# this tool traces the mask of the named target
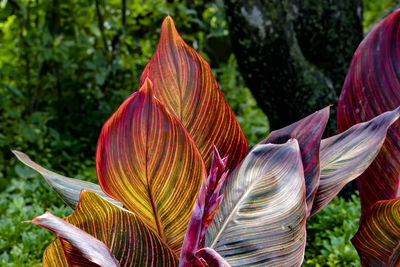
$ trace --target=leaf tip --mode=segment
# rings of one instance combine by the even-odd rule
[[[153,84],[151,80],[147,77],[146,77],[144,82],[140,89],[139,90],[139,91],[149,95],[152,96],[153,96]]]

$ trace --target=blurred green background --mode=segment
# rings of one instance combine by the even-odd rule
[[[222,0],[212,1],[190,0],[182,1],[168,0],[117,0],[0,0],[0,215],[0,266],[30,266],[40,263],[43,250],[54,238],[48,231],[28,223],[22,223],[48,210],[59,216],[66,216],[71,212],[37,173],[18,163],[9,150],[14,149],[27,153],[34,161],[61,174],[96,182],[94,163],[96,143],[102,125],[123,100],[139,88],[140,74],[154,52],[157,44],[162,21],[168,14],[172,16],[182,37],[208,61],[228,103],[237,117],[252,147],[269,133],[268,118],[257,106],[255,101],[240,75],[235,57],[229,45],[229,38]],[[304,266],[355,266],[359,264],[357,254],[349,240],[356,231],[359,212],[359,198],[355,195],[347,200],[338,198],[308,223],[308,239]],[[395,1],[364,0],[364,28],[368,29],[392,7]]]

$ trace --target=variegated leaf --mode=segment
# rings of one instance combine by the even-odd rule
[[[304,171],[306,190],[306,198],[308,210],[308,214],[310,212],[319,183],[320,168],[319,161],[320,163],[319,155],[321,139],[325,129],[329,116],[329,106],[312,114],[301,120],[281,129],[271,132],[267,138],[260,143],[265,144],[269,143],[280,144],[287,142],[290,138],[296,138],[299,144]]]
[[[78,202],[80,193],[83,190],[88,190],[92,191],[96,193],[102,197],[115,204],[122,207],[122,203],[109,197],[104,193],[99,185],[77,179],[66,177],[53,172],[46,169],[41,166],[30,159],[26,154],[19,151],[14,150],[12,151],[19,160],[27,166],[31,168],[39,173],[43,176],[46,181],[53,189],[63,200],[67,205],[74,209]]]
[[[172,115],[164,108],[163,104],[154,97],[152,82],[148,78],[141,89],[126,100],[103,126],[98,143],[96,159],[96,166],[99,182],[104,192],[110,196],[122,202],[126,208],[133,212],[142,220],[178,253],[181,248],[186,230],[194,204],[206,171],[202,158],[195,144],[179,120]]]
[[[141,79],[142,85],[149,77],[154,83],[154,94],[165,106],[170,113],[179,118],[197,145],[208,169],[212,158],[212,146],[214,143],[222,157],[229,156],[228,170],[233,170],[241,160],[248,153],[248,145],[244,135],[233,113],[227,104],[207,62],[193,49],[185,43],[176,30],[172,18],[168,16],[162,24],[160,40],[156,52],[144,70]]]
[[[373,28],[361,43],[354,54],[339,100],[338,109],[338,129],[340,133],[357,123],[367,121],[383,113],[395,109],[400,105],[400,10],[397,10],[384,19]],[[357,181],[361,199],[362,217],[377,200],[391,199],[399,196],[400,156],[400,122],[396,122],[389,130],[381,151],[373,163]]]
[[[320,182],[311,212],[311,216],[315,214],[332,200],[347,183],[361,175],[375,159],[379,152],[385,140],[388,129],[400,116],[398,107],[395,111],[386,112],[375,118],[367,122],[357,124],[341,134],[322,140],[321,144],[320,159],[321,169]]]
[[[400,199],[394,199],[376,202],[367,213],[364,219],[361,223],[360,227],[358,231],[351,241],[357,250],[361,260],[362,266],[369,267],[376,267],[380,266],[385,267],[395,267],[400,266]]]
[[[44,221],[39,217],[33,220],[33,222],[50,230],[56,234],[59,238],[54,241],[46,250],[44,254],[44,266],[67,266],[61,254],[62,250],[68,262],[71,266],[95,266],[92,261],[88,260],[88,256],[95,252],[106,255],[105,249],[98,245],[98,242],[103,242],[108,250],[108,248],[118,261],[121,266],[178,266],[178,257],[169,246],[134,214],[107,201],[90,191],[82,191],[80,200],[73,214],[63,220],[54,217],[48,218]],[[98,265],[107,266],[107,267],[112,265],[102,265],[103,262],[97,262]],[[54,227],[55,221],[59,227]]]
[[[207,232],[205,245],[216,250],[231,266],[300,266],[303,260],[306,237],[306,231],[305,226],[307,214],[303,168],[299,146],[294,138],[283,144],[265,144],[257,145],[227,179],[226,184],[221,190],[224,195],[224,199]]]

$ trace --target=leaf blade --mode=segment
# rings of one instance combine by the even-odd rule
[[[30,159],[29,156],[22,152],[14,150],[12,152],[22,163],[36,171],[41,174],[46,181],[58,195],[62,198],[65,203],[73,209],[75,209],[75,207],[79,201],[79,197],[82,190],[89,190],[94,192],[116,205],[122,207],[122,203],[116,200],[111,198],[104,193],[99,185],[85,181],[77,179],[66,177],[53,172],[46,169],[41,166]]]
[[[338,106],[338,131],[342,132],[357,123],[367,121],[384,112],[392,110],[400,106],[400,66],[399,62],[400,58],[399,44],[400,36],[400,10],[396,10],[376,25],[364,39],[356,50],[344,83]],[[380,153],[376,159],[361,177],[356,181],[359,189],[363,216],[376,201],[386,199],[391,199],[398,196],[398,178],[400,174],[400,122],[396,122],[389,130],[387,138]]]
[[[77,227],[88,234],[102,242],[109,248],[121,265],[134,266],[156,266],[164,264],[168,266],[178,266],[178,258],[171,248],[163,241],[135,215],[127,210],[120,208],[105,200],[93,192],[87,191],[82,191],[81,198],[73,214],[64,219],[65,222]],[[64,239],[56,239],[45,251],[44,259],[50,259],[53,252],[63,250],[69,261],[73,264],[78,263],[82,265],[89,264],[81,255],[77,249]],[[65,231],[66,227],[60,230]],[[45,260],[44,263],[51,263]],[[48,266],[57,266],[57,264]]]
[[[348,182],[360,176],[370,165],[376,158],[385,140],[387,131],[392,124],[396,122],[400,115],[400,107],[392,111],[386,112],[375,118],[367,122],[355,125],[346,131],[335,136],[322,140],[321,145],[321,171],[320,182],[311,214],[311,217],[330,202]]]
[[[300,265],[303,259],[305,244],[305,225],[307,213],[303,168],[298,143],[293,139],[284,144],[262,144],[255,147],[230,176],[222,190],[224,198],[206,235],[206,246],[215,249],[231,266],[236,266],[260,264],[275,266],[280,264],[288,266],[295,265]]]
[[[178,119],[166,111],[164,107],[153,95],[151,81],[147,80],[140,90],[127,99],[104,125],[98,143],[96,158],[96,166],[99,182],[105,193],[121,201],[125,207],[142,219],[146,224],[179,253],[190,217],[203,177],[206,173],[204,163],[196,146]]]
[[[147,77],[155,83],[154,94],[165,105],[167,110],[181,121],[198,147],[207,167],[211,165],[212,153],[212,146],[214,143],[222,157],[229,156],[230,162],[227,168],[233,170],[241,160],[248,152],[248,145],[243,133],[233,113],[225,101],[216,81],[207,62],[193,49],[187,45],[179,35],[174,25],[172,18],[168,16],[162,24],[160,40],[156,52],[142,73],[141,82],[142,85]]]
[[[400,199],[378,201],[374,204],[365,216],[356,234],[351,241],[356,248],[361,260],[362,266],[398,266],[400,263],[400,248],[399,244],[400,236]]]
[[[305,118],[281,129],[273,131],[266,139],[261,142],[263,144],[271,143],[278,144],[283,144],[292,138],[296,138],[299,144],[304,171],[306,190],[306,196],[308,213],[310,213],[319,184],[320,168],[319,161],[320,163],[320,155],[319,155],[321,139],[328,121],[330,108],[329,106],[310,115]]]

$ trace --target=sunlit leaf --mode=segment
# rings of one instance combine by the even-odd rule
[[[179,120],[169,113],[160,102],[153,96],[152,85],[148,78],[141,89],[127,99],[104,125],[98,143],[96,159],[96,167],[100,184],[104,192],[110,196],[122,202],[127,209],[133,212],[140,218],[178,253],[182,245],[185,233],[196,198],[206,171],[202,158],[193,141]]]
[[[96,193],[102,197],[115,204],[122,207],[122,203],[109,197],[104,193],[99,185],[95,184],[89,182],[67,177],[58,174],[53,172],[46,169],[34,162],[25,154],[19,151],[13,150],[13,152],[20,161],[29,167],[38,172],[42,175],[47,182],[53,189],[64,201],[69,206],[74,209],[77,204],[79,200],[80,192],[83,190],[88,190],[92,191]]]
[[[356,123],[367,121],[384,112],[392,110],[400,106],[400,10],[397,10],[374,27],[361,43],[355,53],[339,99],[338,110],[338,129],[341,133]],[[373,163],[357,181],[359,188],[363,215],[377,200],[391,199],[398,196],[398,183],[400,172],[400,123],[396,122],[389,130],[384,144],[381,151]]]
[[[320,159],[321,172],[319,185],[312,209],[311,215],[313,215],[329,203],[347,183],[356,178],[366,170],[374,160],[378,154],[385,140],[388,128],[400,117],[399,108],[395,110],[384,113],[368,122],[362,123],[355,125],[346,131],[335,136],[322,140],[321,144]]]
[[[103,199],[93,192],[87,191],[82,191],[80,201],[73,214],[68,217],[64,221],[55,217],[46,218],[45,222],[39,217],[33,220],[33,222],[47,228],[56,234],[59,238],[52,243],[46,250],[44,256],[44,266],[64,266],[60,259],[61,257],[59,252],[64,250],[65,256],[70,264],[82,266],[93,266],[93,262],[87,260],[92,253],[101,254],[104,256],[108,256],[103,247],[96,242],[103,242],[108,250],[108,248],[118,261],[121,266],[178,266],[178,257],[167,244],[163,241],[133,213],[118,207]]]
[[[319,155],[321,139],[325,129],[329,116],[329,106],[312,114],[301,120],[281,129],[271,132],[267,138],[260,143],[265,144],[269,143],[278,144],[283,144],[292,138],[296,138],[299,144],[304,171],[306,190],[306,198],[308,210],[308,214],[310,212],[319,183],[320,168],[319,165]]]
[[[227,179],[226,184],[221,191],[225,196],[207,232],[205,245],[216,250],[231,266],[252,266],[256,265],[269,266],[299,266],[303,260],[306,237],[305,226],[307,213],[303,167],[300,152],[297,140],[293,139],[284,144],[262,144],[256,146]]]
[[[388,200],[380,201],[373,205],[370,210],[366,213],[358,231],[351,241],[356,248],[360,257],[362,265],[374,267],[379,266],[391,267],[400,266],[400,247],[399,243],[400,239],[400,199],[394,199],[392,200]]]
[[[162,24],[160,40],[156,52],[144,70],[141,79],[141,84],[148,76],[154,83],[154,94],[165,106],[169,112],[179,118],[197,145],[205,161],[207,168],[210,166],[212,157],[212,147],[214,143],[222,157],[229,156],[228,169],[232,170],[248,152],[248,145],[244,135],[233,113],[227,104],[207,62],[193,49],[187,45],[179,35],[174,25],[172,18],[168,16]]]

